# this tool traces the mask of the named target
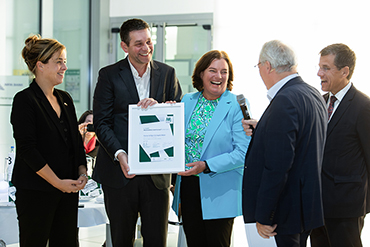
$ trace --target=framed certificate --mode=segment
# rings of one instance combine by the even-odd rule
[[[185,170],[184,137],[184,103],[177,103],[175,104],[157,104],[144,109],[135,105],[129,105],[129,119],[128,162],[130,169],[129,174],[159,174],[176,173]]]

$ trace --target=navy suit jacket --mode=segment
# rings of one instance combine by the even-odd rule
[[[340,103],[333,115],[328,125],[327,138],[325,147],[322,171],[322,182],[324,213],[325,218],[347,218],[363,216],[370,211],[369,191],[370,155],[370,101],[369,97],[359,91],[352,85]],[[327,94],[323,96],[327,100],[329,95]]]
[[[102,184],[114,188],[121,188],[126,185],[129,181],[124,175],[118,161],[114,161],[114,155],[117,150],[122,149],[128,152],[128,104],[136,104],[140,101],[135,83],[127,57],[116,63],[103,68],[99,72],[98,82],[95,89],[93,105],[94,117],[94,127],[101,146],[98,151],[96,162],[93,174],[93,179]],[[162,63],[155,61],[151,61],[150,90],[149,97],[156,100],[160,103],[168,101],[180,101],[182,92],[174,68]],[[170,174],[164,175],[152,175],[152,179],[155,185],[159,189],[164,189],[170,187]]]
[[[321,193],[320,175],[327,124],[327,110],[321,94],[315,89],[304,82],[299,76],[288,81],[277,93],[265,111],[257,125],[247,152],[245,160],[245,168],[243,180],[243,214],[245,223],[258,222],[265,225],[277,224],[276,233],[281,234],[294,234],[318,227],[323,225],[323,215]]]

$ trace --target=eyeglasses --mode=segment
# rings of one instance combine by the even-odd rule
[[[325,67],[327,66],[323,67],[317,66],[317,70],[320,71],[320,70],[324,72],[327,72],[331,70],[331,68],[329,67]]]
[[[253,67],[256,68],[262,63],[260,62]]]

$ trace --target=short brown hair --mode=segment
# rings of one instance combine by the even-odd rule
[[[215,59],[223,59],[227,62],[229,69],[229,77],[227,83],[227,89],[231,91],[233,87],[232,80],[233,82],[233,67],[229,57],[226,52],[217,50],[213,50],[204,54],[197,62],[192,76],[193,86],[195,88],[199,91],[201,91],[204,89],[202,77],[201,79],[201,73],[206,70]]]
[[[129,33],[132,31],[134,31],[146,29],[150,30],[148,23],[143,20],[139,19],[129,19],[122,24],[120,28],[120,33],[121,41],[123,41],[128,47],[130,43],[130,37]]]
[[[36,71],[36,63],[39,61],[46,64],[54,54],[54,53],[59,51],[61,52],[66,49],[64,45],[54,39],[49,39],[43,38],[39,35],[35,35],[28,37],[25,41],[25,46],[22,51],[22,55],[27,65],[29,70],[35,75]]]
[[[351,50],[347,45],[340,43],[336,43],[338,44],[333,44],[326,47],[320,51],[320,55],[323,56],[330,55],[335,55],[334,64],[337,68],[339,70],[347,66],[349,67],[349,73],[347,77],[348,80],[350,80],[353,74],[355,68],[356,62],[356,56],[353,50]]]

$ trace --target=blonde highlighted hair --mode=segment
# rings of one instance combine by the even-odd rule
[[[53,56],[55,52],[61,52],[66,49],[64,45],[54,39],[41,38],[41,35],[35,35],[28,37],[25,41],[25,46],[22,51],[22,56],[30,71],[36,76],[36,65],[38,61],[39,61],[45,64],[48,63],[49,59]]]

